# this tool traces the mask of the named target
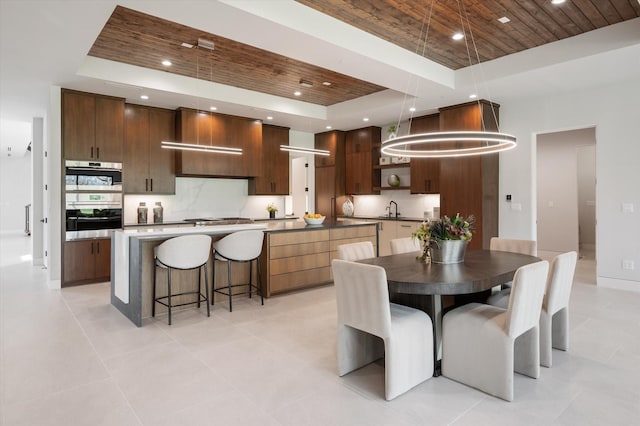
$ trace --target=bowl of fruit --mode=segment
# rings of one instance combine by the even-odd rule
[[[320,214],[308,213],[306,214],[305,214],[303,218],[306,223],[310,225],[318,225],[323,223],[326,217]]]

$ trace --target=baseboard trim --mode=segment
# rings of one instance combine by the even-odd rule
[[[597,285],[598,287],[629,291],[636,292],[640,292],[640,282],[636,281],[624,280],[597,276]]]

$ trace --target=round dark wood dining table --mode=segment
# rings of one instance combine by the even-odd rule
[[[429,314],[433,322],[435,374],[439,376],[442,351],[442,318],[443,314],[442,295],[462,296],[481,293],[512,280],[517,269],[522,266],[540,261],[538,257],[509,252],[486,250],[467,250],[464,262],[453,264],[426,263],[416,258],[419,252],[392,255],[360,260],[359,262],[383,267],[386,272],[391,301],[423,310]]]

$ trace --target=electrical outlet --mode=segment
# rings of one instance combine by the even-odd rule
[[[622,260],[622,269],[625,270],[634,270],[634,261],[632,260]]]

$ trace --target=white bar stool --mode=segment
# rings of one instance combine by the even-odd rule
[[[252,297],[253,289],[256,289],[261,298],[261,305],[264,305],[259,258],[262,250],[264,235],[263,231],[259,230],[247,230],[232,233],[213,243],[214,250],[213,263],[213,275],[211,305],[214,305],[214,293],[219,293],[228,296],[229,304],[229,311],[232,312],[232,296],[247,294]],[[249,283],[232,284],[231,262],[238,262],[249,263]],[[227,264],[227,271],[228,279],[227,286],[218,288],[215,287],[215,267],[216,261],[225,261]],[[252,277],[253,273],[252,262],[256,261],[257,265],[258,285],[254,285]],[[234,287],[248,286],[248,292],[233,292]]]
[[[199,309],[201,302],[205,302],[207,309],[207,316],[210,316],[208,289],[207,264],[211,248],[211,237],[206,235],[186,235],[169,239],[154,248],[154,255],[153,294],[152,317],[155,317],[155,310],[156,302],[168,307],[168,324],[171,325],[172,319],[172,308],[196,303]],[[189,291],[173,294],[171,288],[172,270],[190,270],[198,268],[198,291]],[[156,297],[156,275],[158,267],[167,269],[167,296]],[[172,297],[196,294],[198,300],[176,304],[172,304]],[[201,291],[202,271],[203,267],[205,274],[205,295]]]

